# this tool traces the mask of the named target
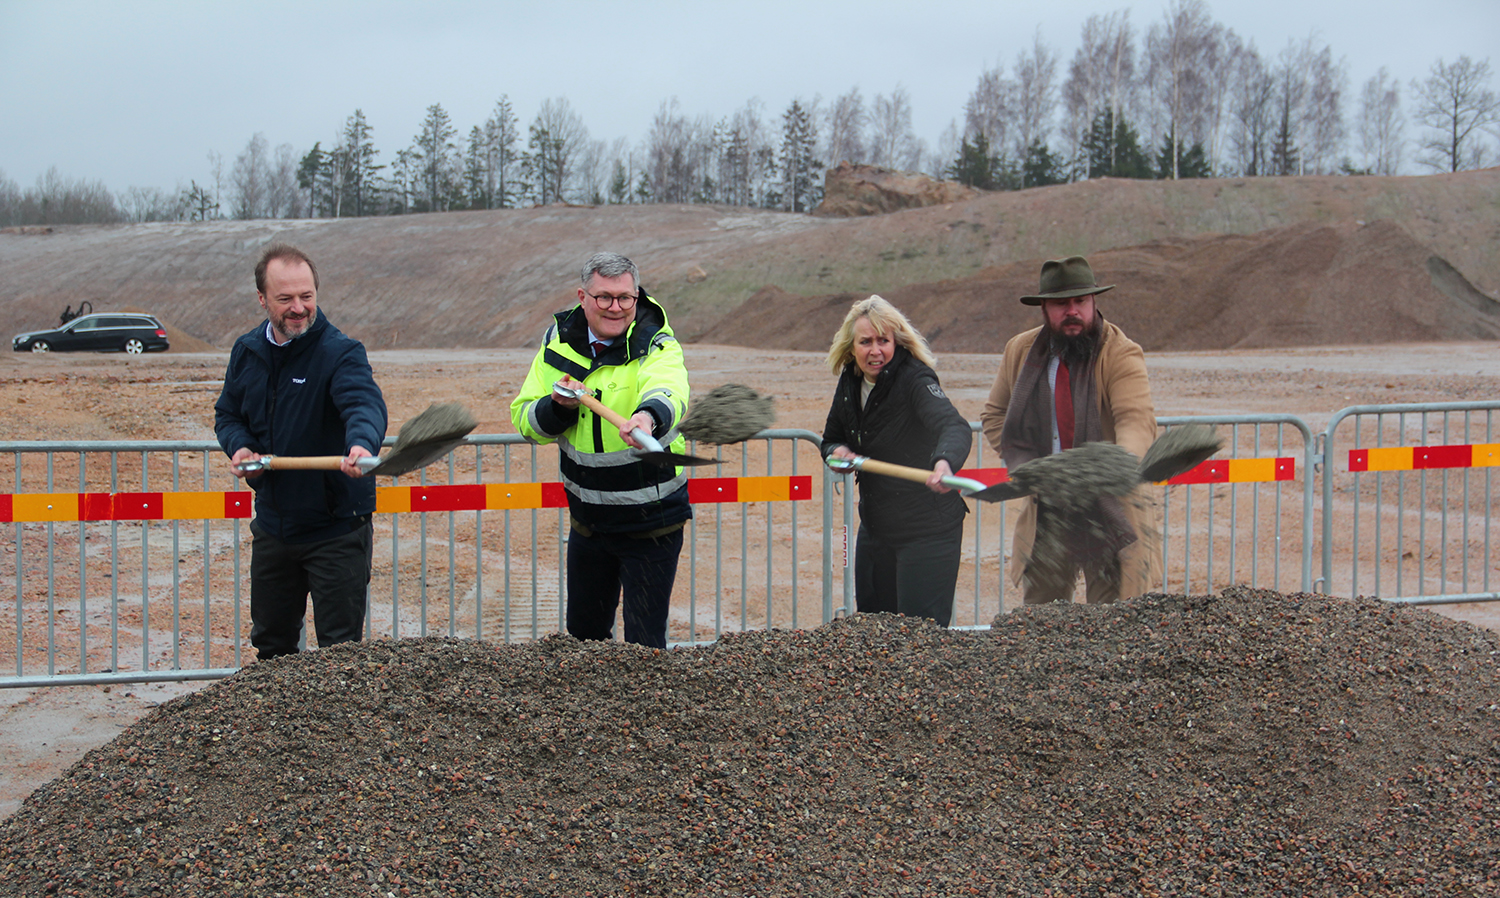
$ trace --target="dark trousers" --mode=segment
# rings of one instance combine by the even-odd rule
[[[901,613],[907,616],[928,618],[945,627],[951,622],[956,582],[960,565],[963,529],[961,524],[947,533],[919,540],[892,542],[881,540],[861,524],[857,534],[854,566],[856,607],[859,612]]]
[[[682,528],[657,537],[637,537],[619,534],[597,534],[585,536],[572,529],[568,542],[566,623],[568,632],[579,639],[604,640],[613,639],[613,624],[623,590],[624,641],[651,647],[666,647],[666,626],[677,565],[685,536]]]
[[[261,660],[298,652],[309,593],[312,599],[315,629],[319,647],[362,639],[373,553],[373,527],[368,517],[363,525],[346,535],[312,543],[290,544],[266,534],[252,523],[251,590],[251,641]]]

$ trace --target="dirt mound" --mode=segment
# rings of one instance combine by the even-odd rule
[[[641,263],[645,288],[663,299],[679,338],[691,343],[727,321],[737,325],[744,302],[768,283],[801,296],[876,292],[894,299],[902,287],[949,283],[988,297],[981,279],[999,272],[1007,315],[1018,287],[1032,289],[1039,260],[1132,247],[1168,266],[1182,255],[1180,243],[1212,235],[1254,235],[1296,226],[1350,228],[1358,221],[1395,223],[1421,250],[1420,270],[1434,256],[1485,297],[1500,293],[1499,169],[1412,178],[1338,177],[1219,179],[1160,183],[1109,179],[992,194],[880,215],[834,218],[726,207],[657,205],[540,208],[337,220],[245,221],[58,227],[47,233],[0,233],[0,299],[17,328],[54,321],[58,309],[86,298],[99,307],[151,302],[152,311],[197,338],[224,349],[261,317],[250,272],[259,249],[273,240],[293,241],[319,260],[321,304],[339,327],[377,349],[534,347],[552,312],[572,302],[578,265],[598,248],[618,249]],[[1216,345],[1266,345],[1301,339],[1318,328],[1296,320],[1269,334],[1252,314],[1248,333],[1218,335]],[[1295,289],[1278,281],[1277,257],[1234,272],[1271,285],[1253,297],[1259,302],[1302,301]],[[956,327],[972,336],[974,297],[955,294],[953,308],[916,321],[925,331]],[[1407,299],[1381,282],[1369,297],[1388,304]],[[1158,287],[1122,278],[1130,270],[1120,267],[1122,291]],[[800,338],[800,320],[782,321],[782,331]],[[1217,298],[1229,285],[1220,281],[1208,295]],[[825,346],[828,331],[818,331],[813,342]]]
[[[1089,259],[1099,281],[1119,286],[1099,300],[1101,310],[1147,350],[1188,350],[1500,339],[1500,306],[1393,221],[1322,226],[1298,225],[1247,235],[1209,235],[1096,252]],[[1041,259],[985,270],[966,278],[897,287],[882,294],[905,311],[937,350],[951,352],[998,352],[1007,337],[1040,322],[1036,310],[1019,304],[1018,296],[1035,291]],[[752,296],[737,314],[699,335],[703,341],[767,348],[825,349],[851,303],[868,294],[850,293],[805,297],[769,287]]]
[[[1500,797],[1495,634],[1419,611],[1376,603],[1236,589],[1214,598],[1150,597],[1117,605],[1028,607],[996,619],[992,633],[954,632],[892,616],[860,616],[811,631],[737,633],[708,648],[664,652],[553,637],[522,647],[437,639],[355,644],[251,666],[226,681],[164,705],[30,798],[0,829],[0,863],[12,894],[529,894],[1045,894],[1492,894],[1500,861],[1492,813]]]
[[[953,181],[939,180],[919,173],[895,170],[874,166],[843,162],[826,173],[824,198],[813,214],[826,217],[844,217],[883,214],[907,209],[946,204],[972,199],[981,195],[981,191]]]

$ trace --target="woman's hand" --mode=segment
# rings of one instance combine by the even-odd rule
[[[946,459],[939,459],[935,465],[932,472],[927,481],[927,487],[937,493],[945,493],[952,492],[951,488],[942,483],[942,478],[952,476],[951,467]]]

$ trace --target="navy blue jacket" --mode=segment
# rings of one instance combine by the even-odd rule
[[[310,331],[283,347],[274,346],[266,337],[266,321],[238,339],[232,349],[222,392],[215,406],[215,432],[226,455],[246,446],[257,453],[291,456],[345,455],[356,444],[378,455],[388,422],[386,406],[361,343],[339,332],[319,309]],[[256,492],[256,525],[286,543],[308,543],[347,534],[375,509],[375,478],[352,478],[339,471],[269,471],[246,479]]]

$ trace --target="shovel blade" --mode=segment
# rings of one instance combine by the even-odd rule
[[[718,464],[720,460],[680,454],[664,451],[657,452],[649,451],[638,452],[636,456],[642,461],[663,466],[698,466]]]
[[[1029,495],[1029,490],[1014,481],[1008,481],[979,491],[965,493],[965,497],[985,502],[996,502],[1019,498]]]
[[[382,458],[379,464],[370,470],[367,474],[392,477],[404,475],[440,460],[466,441],[463,436],[455,439],[427,443],[393,451]]]

